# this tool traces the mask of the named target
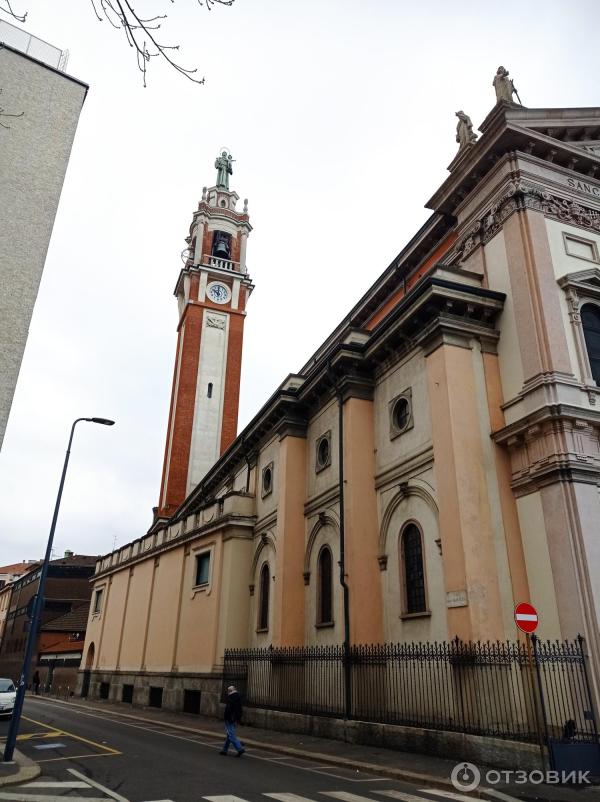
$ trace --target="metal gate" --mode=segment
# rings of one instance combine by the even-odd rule
[[[533,634],[532,639],[541,711],[550,760],[551,768],[559,772],[588,771],[595,776],[600,775],[600,744],[586,662],[583,637],[579,635],[575,641],[563,643],[542,642]]]

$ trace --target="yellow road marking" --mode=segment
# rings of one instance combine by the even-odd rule
[[[50,731],[52,732],[38,732],[22,734],[17,736],[17,740],[20,741],[29,740],[35,738],[42,738],[59,737],[61,733],[55,730]]]
[[[23,716],[22,718],[30,722],[38,725],[44,727],[44,728],[53,732],[53,737],[66,736],[104,751],[115,754],[122,754],[114,749],[77,735],[64,730],[57,730],[42,722]]]
[[[55,758],[48,759],[36,760],[36,763],[54,762],[58,761],[67,760],[77,760],[91,758],[101,757],[105,758],[108,757],[119,756],[123,754],[122,752],[114,751],[108,754],[89,754],[70,756]]]

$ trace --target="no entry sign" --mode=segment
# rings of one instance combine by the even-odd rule
[[[537,611],[535,607],[528,603],[520,603],[515,607],[515,611],[514,615],[516,624],[520,630],[528,634],[532,633],[537,629],[539,621]]]

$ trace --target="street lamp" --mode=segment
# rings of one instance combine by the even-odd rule
[[[94,417],[90,418],[77,418],[72,425],[56,502],[44,560],[42,565],[38,588],[30,621],[24,660],[19,681],[12,718],[9,729],[3,757],[4,762],[12,761],[16,741],[18,732],[33,649],[37,636],[38,624],[40,620],[44,602],[45,585],[52,548],[53,540],[66,474],[75,427],[78,422],[83,421],[112,426],[115,422],[105,418]]]

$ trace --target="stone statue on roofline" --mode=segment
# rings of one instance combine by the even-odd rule
[[[517,91],[514,85],[513,80],[509,78],[509,71],[502,66],[499,66],[493,80],[493,85],[495,89],[497,103],[503,101],[514,104],[513,94],[516,95],[518,102],[522,105]]]
[[[458,119],[456,135],[456,140],[459,144],[459,150],[467,146],[475,143],[477,139],[477,135],[473,132],[473,125],[471,119],[463,110],[455,112]]]

